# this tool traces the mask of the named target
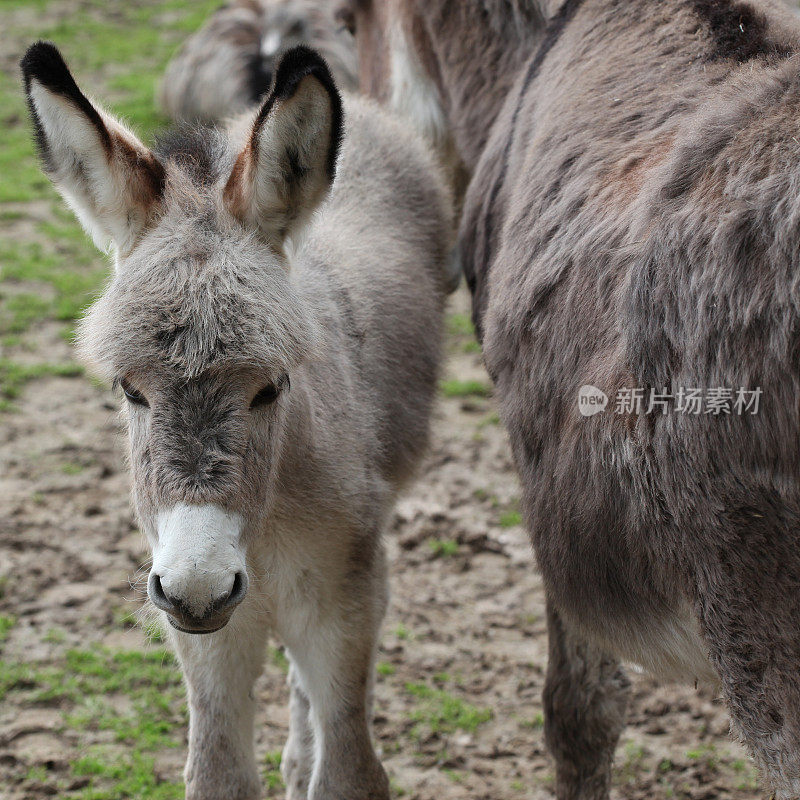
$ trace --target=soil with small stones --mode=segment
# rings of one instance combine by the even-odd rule
[[[442,398],[434,417],[432,443],[418,482],[399,503],[390,533],[392,599],[383,634],[375,707],[375,738],[397,795],[418,800],[552,798],[554,767],[543,742],[541,699],[547,648],[543,590],[523,528],[513,524],[519,489],[504,431],[496,422],[489,398]],[[81,378],[48,378],[27,385],[16,411],[0,418],[0,613],[17,617],[1,655],[6,661],[55,660],[65,648],[101,643],[116,648],[145,646],[141,631],[120,626],[120,613],[142,601],[131,585],[147,555],[130,508],[123,438],[114,397]],[[742,749],[728,738],[728,717],[723,704],[708,691],[659,684],[633,673],[634,691],[628,726],[618,749],[613,798],[753,798],[761,796]],[[13,692],[0,705],[0,799],[39,800],[54,791],[29,775],[36,765],[68,777],[70,763],[87,747],[92,734],[66,726],[57,708],[17,707]],[[256,745],[259,756],[281,749],[287,733],[288,715],[284,669],[273,659],[259,682]],[[492,715],[473,730],[434,732],[418,719],[421,701],[407,687],[412,682],[441,688]],[[446,378],[487,380],[477,353],[470,352],[467,338],[449,336]],[[37,335],[50,360],[69,360],[69,349],[58,334],[45,326]],[[179,781],[185,749],[160,754],[155,764],[162,778]],[[468,300],[463,292],[455,296],[452,310],[465,311]],[[64,631],[58,644],[47,632]]]

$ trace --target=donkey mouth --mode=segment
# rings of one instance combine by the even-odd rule
[[[217,619],[206,624],[199,623],[191,624],[186,621],[179,622],[172,616],[168,614],[167,618],[171,626],[180,632],[190,634],[202,635],[215,633],[226,626],[231,616],[228,616],[221,620]]]

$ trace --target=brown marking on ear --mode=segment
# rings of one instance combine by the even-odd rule
[[[246,218],[252,191],[253,174],[258,157],[258,143],[262,127],[275,103],[276,99],[274,91],[264,102],[256,117],[246,145],[235,161],[234,166],[223,190],[223,202],[233,216],[241,221]]]
[[[108,157],[109,167],[113,171],[119,186],[125,187],[128,202],[142,211],[144,220],[149,220],[163,196],[166,182],[166,169],[159,160],[150,150],[134,139],[120,126],[113,121],[106,118],[105,122],[111,144],[111,151]]]
[[[343,114],[341,98],[326,63],[317,52],[303,46],[298,46],[285,53],[276,69],[272,91],[259,110],[246,145],[235,161],[231,174],[223,190],[223,202],[234,217],[243,221],[249,216],[262,130],[277,106],[285,109],[302,96],[301,88],[307,79],[313,78],[326,93],[330,109],[329,144],[325,166],[326,175],[329,182],[334,180],[338,155],[343,135]],[[289,179],[296,178],[302,171],[291,156],[291,150],[287,149],[286,155],[289,163]],[[295,216],[291,209],[287,209],[286,218],[290,220]]]
[[[152,152],[134,145],[116,131],[111,130],[114,156],[118,159],[123,169],[123,177],[130,190],[132,201],[146,209],[151,208],[163,195],[166,178],[166,171],[164,167]]]
[[[252,180],[253,167],[255,163],[255,147],[254,142],[261,127],[256,125],[247,144],[237,158],[229,178],[223,190],[223,201],[226,207],[235,218],[243,221],[247,215],[249,199],[252,193],[250,184]]]

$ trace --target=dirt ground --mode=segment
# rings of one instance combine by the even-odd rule
[[[519,490],[506,439],[487,398],[451,388],[436,410],[431,449],[418,483],[399,504],[390,537],[392,598],[380,653],[374,731],[396,795],[418,800],[552,798],[553,765],[544,748],[540,698],[546,661],[546,636],[542,587],[516,509]],[[57,661],[68,647],[146,648],[141,630],[119,623],[142,599],[141,589],[130,587],[147,555],[128,502],[123,440],[113,395],[82,378],[53,377],[28,384],[14,412],[0,420],[0,613],[17,621],[8,630],[2,657],[6,664]],[[760,796],[754,774],[740,747],[728,739],[728,717],[722,704],[709,693],[689,687],[662,686],[634,674],[635,695],[617,757],[614,798],[752,798]],[[70,780],[70,765],[100,734],[70,726],[57,704],[31,703],[24,693],[9,692],[0,704],[0,799],[37,800],[59,793],[72,797],[87,781]],[[284,666],[273,657],[258,686],[257,748],[260,758],[283,747],[288,721]],[[450,331],[445,379],[487,381],[479,357],[465,332]],[[185,750],[182,746],[158,752],[154,768],[165,781],[179,781]],[[45,325],[36,335],[52,357],[69,358],[69,344]],[[437,703],[447,696],[459,704],[459,719],[436,721]],[[468,300],[462,291],[454,299],[454,321],[462,321]],[[50,774],[62,777],[55,789]]]

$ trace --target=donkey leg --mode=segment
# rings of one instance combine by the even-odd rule
[[[725,693],[732,719],[732,729],[746,745],[760,771],[763,781],[772,793],[771,800],[798,800],[800,796],[800,729],[797,718],[797,710],[800,699],[800,679],[797,674],[797,662],[795,659],[793,676],[788,669],[780,678],[774,673],[768,680],[770,688],[764,691],[763,676],[748,668],[742,669],[741,663],[731,667],[727,665],[718,667],[722,675]],[[743,679],[750,680],[749,684],[740,683]]]
[[[309,719],[313,733],[313,767],[308,789],[308,800],[390,800],[388,779],[373,748],[370,729],[373,672],[377,638],[386,605],[385,569],[382,552],[375,557],[381,562],[360,575],[351,571],[347,578],[347,586],[340,596],[347,599],[317,611],[316,622],[306,628],[303,637],[287,643],[300,687],[310,703]]]
[[[308,787],[313,767],[313,732],[310,720],[310,703],[300,683],[296,667],[292,665],[289,672],[288,681],[290,688],[290,730],[281,761],[281,769],[286,786],[288,800],[306,800],[308,793]]]
[[[733,569],[713,585],[707,585],[700,600],[700,621],[711,661],[719,676],[732,719],[732,729],[745,743],[775,800],[798,800],[800,796],[800,599],[797,591],[799,571],[793,570],[788,556],[784,561],[788,574],[776,576],[765,567],[763,576],[751,575],[745,584],[742,576],[731,575]]]
[[[261,795],[260,778],[255,759],[253,737],[254,710],[253,685],[262,670],[266,647],[266,627],[239,609],[237,616],[221,631],[204,637],[172,631],[171,638],[176,648],[186,681],[190,716],[188,757],[185,770],[186,800],[257,800]]]
[[[617,660],[594,647],[568,627],[555,609],[548,602],[549,661],[543,697],[545,717],[545,734],[548,747],[556,762],[556,795],[559,800],[606,800],[609,795],[612,761],[619,737],[624,727],[630,685]]]

